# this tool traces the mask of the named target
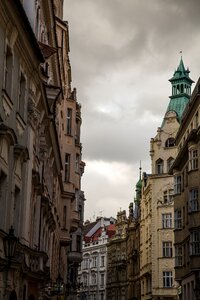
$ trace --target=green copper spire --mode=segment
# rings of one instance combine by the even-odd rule
[[[189,101],[191,94],[191,86],[194,81],[188,76],[190,72],[188,68],[186,70],[182,58],[182,56],[178,67],[175,71],[172,78],[168,81],[170,81],[172,85],[172,95],[168,98],[170,98],[170,100],[166,113],[170,111],[172,111],[176,112],[178,121],[180,122],[181,118],[186,106]]]

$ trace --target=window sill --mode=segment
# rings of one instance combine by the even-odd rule
[[[199,170],[199,168],[195,168],[195,169],[188,170],[188,174],[190,174],[191,173]]]

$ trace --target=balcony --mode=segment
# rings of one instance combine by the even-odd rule
[[[68,261],[72,263],[73,262],[80,263],[82,260],[82,252],[80,252],[72,251],[68,253]]]
[[[67,229],[62,228],[60,234],[60,244],[63,246],[67,246],[70,242],[71,240],[69,235],[67,231],[65,230]]]

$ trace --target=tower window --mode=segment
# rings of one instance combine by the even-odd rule
[[[163,174],[164,172],[163,168],[164,166],[164,161],[162,159],[158,159],[156,162],[156,173],[159,174]]]
[[[175,139],[173,138],[168,138],[165,143],[165,147],[168,147],[166,148],[170,147],[174,147],[175,145]]]

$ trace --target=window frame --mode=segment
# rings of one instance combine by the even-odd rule
[[[174,213],[174,229],[182,229],[182,212],[180,208],[179,208],[175,210]]]
[[[179,245],[177,246],[175,246],[175,267],[181,267],[183,264],[183,247]]]
[[[66,121],[66,134],[70,136],[72,135],[72,108],[67,108]]]
[[[181,193],[182,185],[182,177],[179,173],[178,175],[175,175],[174,178],[174,195],[179,194]]]
[[[164,162],[160,157],[156,162],[156,174],[160,175],[164,173]]]
[[[167,139],[165,143],[165,147],[168,148],[175,147],[175,139],[172,137],[171,137]]]
[[[162,244],[162,256],[165,258],[172,258],[172,241],[163,241]]]
[[[66,182],[70,182],[70,167],[71,155],[69,153],[65,153],[65,162],[64,177],[64,181]]]
[[[198,202],[199,194],[199,189],[197,188],[192,188],[191,190],[190,188],[189,195],[188,212],[195,212],[199,210],[199,200]]]
[[[168,204],[173,202],[174,190],[172,189],[167,189],[169,190],[165,190],[163,193],[163,202],[164,204]]]
[[[197,147],[196,147],[189,149],[189,171],[197,170],[198,168],[198,152],[199,152]]]
[[[190,255],[200,255],[200,231],[196,230],[194,231],[192,231],[190,235]]]
[[[163,213],[162,216],[162,228],[165,229],[172,228],[172,213]]]
[[[172,271],[163,271],[163,287],[166,288],[172,288],[173,284],[173,276]]]

